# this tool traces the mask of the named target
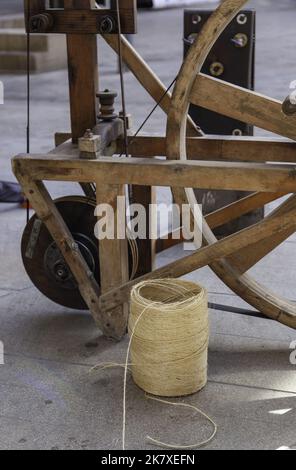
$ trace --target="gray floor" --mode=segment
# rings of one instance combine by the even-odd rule
[[[112,370],[102,373],[88,373],[91,366],[106,361],[123,362],[127,341],[115,344],[104,339],[96,329],[89,314],[65,310],[46,299],[32,286],[23,269],[19,252],[20,238],[25,222],[25,213],[16,206],[0,205],[0,310],[1,316],[0,337],[5,349],[5,365],[0,366],[0,449],[120,449],[123,377],[121,370]],[[289,360],[291,342],[296,339],[296,332],[274,322],[211,311],[211,336],[209,356],[209,383],[202,392],[185,400],[208,413],[218,423],[218,435],[207,448],[216,449],[276,449],[283,446],[296,448],[295,426],[296,370]],[[258,0],[250,3],[258,7],[257,90],[279,99],[287,95],[290,82],[295,78],[295,36],[296,2],[291,0]],[[127,396],[127,448],[152,448],[145,441],[145,435],[149,434],[167,441],[186,443],[200,440],[210,432],[208,424],[198,417],[147,400],[129,379]],[[135,38],[135,45],[167,85],[180,68],[182,53],[182,10],[176,10],[144,13],[139,14],[139,33]],[[32,151],[45,152],[53,146],[53,133],[58,130],[68,130],[69,123],[66,70],[32,77]],[[11,179],[10,156],[25,151],[25,76],[3,76],[6,103],[0,108],[1,162],[1,179]],[[293,237],[253,269],[257,279],[290,299],[295,299],[295,238]],[[202,283],[209,289],[211,301],[245,307],[244,303],[230,292],[207,268],[188,276]],[[130,74],[126,74],[128,110],[133,113],[136,127],[154,104]],[[102,78],[101,87],[119,88],[116,62],[109,49],[101,45]],[[158,110],[144,131],[165,132],[165,116]],[[55,195],[78,193],[75,185],[50,185]],[[157,261],[161,264],[179,255],[174,249]]]

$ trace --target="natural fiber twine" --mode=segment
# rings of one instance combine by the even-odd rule
[[[178,397],[192,394],[203,388],[207,381],[207,363],[209,334],[207,293],[204,289],[192,282],[169,279],[153,280],[137,284],[131,294],[131,308],[129,322],[129,333],[131,338],[130,351],[133,379],[138,386],[149,394],[165,397]]]
[[[125,364],[109,363],[100,364],[91,370],[102,370],[117,367],[124,367],[123,400],[122,447],[125,451],[126,435],[126,409],[127,387],[127,373],[131,370],[134,381],[139,387],[150,394],[165,397],[179,397],[195,393],[205,386],[207,381],[207,359],[209,335],[207,292],[195,283],[169,279],[142,282],[135,287],[131,294],[131,305],[129,323],[129,330],[130,338],[127,350]],[[217,425],[208,415],[195,406],[181,402],[172,402],[145,394],[145,398],[170,406],[190,409],[204,417],[211,425],[213,429],[209,437],[203,440],[187,445],[182,445],[175,443],[166,443],[161,440],[146,435],[147,440],[156,445],[164,448],[186,450],[201,447],[211,442],[217,432]]]

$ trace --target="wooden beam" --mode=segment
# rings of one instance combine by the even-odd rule
[[[145,208],[146,216],[146,239],[138,239],[137,242],[139,257],[140,262],[135,276],[136,278],[150,272],[154,269],[156,241],[150,239],[150,227],[151,219],[150,221],[151,204],[156,204],[156,187],[135,185],[131,187],[130,196],[130,204],[141,204]]]
[[[187,137],[187,159],[192,160],[226,161],[277,162],[285,162],[296,163],[296,143],[288,139],[244,137],[222,136],[208,135],[202,138],[192,137]],[[159,136],[139,136],[137,137],[130,137],[129,146],[130,153],[139,157],[145,157],[166,156],[166,138]],[[117,151],[120,154],[123,150],[123,142],[119,139]]]
[[[74,34],[67,34],[68,65],[69,84],[70,98],[71,119],[72,139],[76,144],[80,136],[81,138],[87,129],[92,129],[96,123],[96,93],[98,90],[98,73],[97,50],[97,37],[93,34],[86,35]],[[90,9],[92,5],[92,0],[65,0],[64,3],[65,10],[80,9]]]
[[[58,147],[64,143],[68,141],[72,138],[72,134],[69,132],[56,132],[54,136],[55,143],[55,147]]]
[[[242,216],[262,207],[271,202],[285,196],[285,193],[280,192],[276,193],[254,193],[247,196],[236,201],[229,205],[215,211],[211,213],[206,216],[206,220],[210,228],[214,229],[234,220]]]
[[[255,265],[268,254],[275,249],[295,232],[294,226],[292,225],[285,231],[281,231],[277,233],[270,233],[268,227],[265,227],[265,237],[259,241],[255,241],[248,247],[236,253],[228,259],[236,268],[241,274],[246,272]],[[291,218],[295,220],[296,212],[296,196],[293,195],[266,217],[269,219],[275,219],[286,214],[289,214]]]
[[[48,156],[37,155],[28,157],[20,155],[13,160],[14,167],[24,168],[26,171],[30,171],[33,179],[44,180],[90,182],[96,181],[105,184],[129,184],[147,186],[163,186],[181,188],[219,189],[230,190],[236,190],[254,192],[282,192],[289,193],[296,192],[296,167],[292,165],[243,163],[186,161],[167,161],[152,159],[101,158],[95,161],[87,160],[82,161],[60,155],[54,156],[49,160]]]
[[[212,230],[236,219],[273,201],[286,195],[283,193],[254,193],[217,210],[205,216],[205,219],[207,223]],[[156,247],[156,252],[159,253],[178,244],[183,242],[184,240],[179,240],[174,237],[173,233],[169,233],[167,237],[163,237],[157,240]],[[180,233],[178,229],[176,233]]]
[[[282,111],[282,104],[279,100],[272,99],[263,95],[206,75],[199,73],[196,78],[189,97],[190,102],[196,105],[229,117],[280,135],[286,137],[296,140],[296,116],[287,116]]]
[[[105,293],[129,281],[129,267],[127,239],[119,239],[117,231],[117,213],[118,209],[117,202],[117,197],[125,196],[125,187],[122,185],[102,185],[100,182],[97,186],[97,204],[108,204],[113,210],[113,214],[105,213],[104,218],[107,224],[114,224],[115,232],[115,239],[101,239],[98,241],[99,245],[101,292]],[[111,337],[116,331],[116,336],[120,338],[126,335],[128,315],[128,304],[122,304],[112,311],[104,329],[111,331]],[[122,226],[125,233],[126,220],[122,220]]]
[[[170,278],[177,278],[192,272],[215,261],[226,257],[246,247],[252,243],[257,242],[264,238],[266,233],[267,227],[270,234],[276,234],[287,231],[291,227],[296,228],[296,221],[288,214],[284,214],[275,219],[266,219],[263,224],[259,223],[221,240],[211,245],[202,248],[190,255],[182,259],[178,260],[139,279],[131,282],[105,295],[100,298],[101,310],[111,310],[129,299],[130,292],[136,283],[151,279]]]
[[[46,32],[53,34],[77,34],[82,35],[97,34],[101,34],[101,20],[105,18],[107,14],[112,19],[114,24],[114,29],[112,34],[118,34],[117,19],[117,12],[113,10],[89,10],[85,8],[81,8],[76,10],[46,10],[43,8],[36,12],[42,14],[47,13],[52,19],[52,24]],[[132,34],[136,33],[136,24],[133,10],[122,8],[120,8],[121,25],[123,34]],[[28,28],[31,34],[40,34],[41,31],[35,30],[37,29]]]

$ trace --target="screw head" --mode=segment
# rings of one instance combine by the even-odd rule
[[[245,25],[246,24],[248,20],[247,16],[243,13],[242,13],[238,15],[237,18],[237,23],[241,25]]]
[[[102,34],[108,34],[112,33],[115,29],[115,23],[114,19],[110,16],[107,16],[107,15],[101,18],[99,25],[99,32]]]

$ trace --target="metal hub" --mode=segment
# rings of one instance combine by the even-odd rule
[[[54,281],[60,284],[61,287],[65,289],[74,289],[78,287],[75,279],[65,260],[64,259],[62,254],[55,242],[52,242],[47,249],[44,256],[44,268],[49,277]],[[83,234],[72,234],[75,241],[90,269],[93,273],[95,270],[95,260],[93,254],[97,250],[92,240]]]

